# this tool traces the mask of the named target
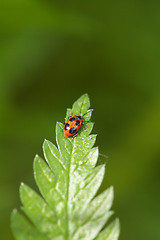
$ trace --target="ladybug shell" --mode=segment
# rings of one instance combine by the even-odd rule
[[[79,116],[75,115],[71,117],[70,117],[64,125],[63,130],[64,135],[65,137],[69,137],[75,135],[78,131],[83,123],[83,119],[82,116]]]

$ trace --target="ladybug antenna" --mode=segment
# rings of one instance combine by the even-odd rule
[[[88,110],[83,116],[84,116],[90,112],[92,112],[94,110],[92,109]]]

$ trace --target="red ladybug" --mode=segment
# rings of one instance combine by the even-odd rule
[[[85,115],[89,112],[93,110],[90,110],[86,112],[83,116],[79,115],[75,115],[70,117],[69,118],[65,124],[64,122],[63,132],[65,137],[75,136],[74,137],[77,135],[80,128],[86,121],[84,121],[84,117],[83,119],[84,115]]]

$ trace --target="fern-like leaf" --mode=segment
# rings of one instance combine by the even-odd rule
[[[113,188],[111,187],[96,197],[95,196],[102,182],[105,171],[105,165],[96,166],[98,155],[98,147],[93,147],[97,136],[91,133],[93,126],[92,122],[86,123],[85,130],[81,129],[80,133],[74,138],[68,138],[64,137],[62,129],[64,124],[57,122],[56,129],[56,140],[58,148],[48,140],[44,140],[43,147],[45,161],[37,155],[34,160],[34,174],[36,182],[40,191],[41,195],[37,193],[25,184],[21,184],[20,189],[20,197],[23,205],[22,209],[23,213],[14,210],[11,217],[12,229],[16,240],[94,240],[117,240],[119,235],[119,224],[118,220],[112,222],[109,226],[102,230],[112,213],[110,210],[113,199]],[[74,103],[72,109],[67,109],[66,118],[72,114],[78,115],[86,113],[90,106],[88,95],[84,94]],[[85,115],[85,120],[89,121],[91,117],[91,111]]]

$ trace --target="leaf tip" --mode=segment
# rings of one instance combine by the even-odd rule
[[[89,99],[89,97],[88,93],[85,93],[81,96],[88,97]]]
[[[57,127],[61,129],[62,129],[63,125],[63,123],[62,123],[58,121],[57,120],[56,128],[57,130]]]
[[[118,218],[117,218],[112,222],[111,222],[109,226],[112,228],[110,229],[114,229],[111,231],[114,231],[116,233],[117,237],[119,236],[120,232],[120,222]]]
[[[19,191],[20,193],[20,197],[22,201],[22,196],[24,193],[24,192],[28,191],[29,187],[30,186],[28,186],[24,183],[22,182],[20,185]]]
[[[39,157],[37,153],[34,158],[33,164],[33,168],[34,170],[36,165],[39,161]]]
[[[99,146],[96,146],[95,149],[97,152],[99,156]]]
[[[36,154],[34,160],[34,166],[35,168],[35,164],[39,162],[40,160],[40,158],[38,154]]]
[[[106,166],[105,162],[104,164],[103,162],[102,167],[105,171]]]
[[[113,192],[114,190],[114,188],[112,184],[109,188],[109,190]]]
[[[18,210],[15,208],[14,208],[11,213],[10,218],[11,223],[11,227],[13,227],[13,224],[18,213]]]
[[[25,191],[26,185],[22,182],[21,182],[19,190],[19,193],[20,197],[22,203],[23,201],[23,195]]]
[[[20,188],[24,186],[25,185],[22,181],[20,184]]]
[[[115,221],[115,226],[118,226],[116,227],[120,229],[120,223],[119,218],[116,218]]]
[[[20,190],[20,194],[21,196],[21,191],[22,193],[24,186],[25,188],[25,185],[22,181],[20,184],[19,192]]]
[[[47,139],[44,139],[43,146],[43,150],[45,146],[49,141]]]
[[[16,213],[17,215],[18,210],[15,208],[14,208],[11,213],[11,219]]]
[[[47,143],[47,140],[48,139],[44,138],[43,145],[46,141]]]
[[[45,146],[47,142],[47,140],[45,138],[42,145],[42,148],[44,153]]]
[[[109,193],[110,197],[112,203],[114,199],[114,187],[112,186],[110,186],[108,190],[109,190]]]
[[[117,236],[119,236],[121,227],[120,224],[119,218],[116,218],[113,223],[114,227],[117,231]]]

